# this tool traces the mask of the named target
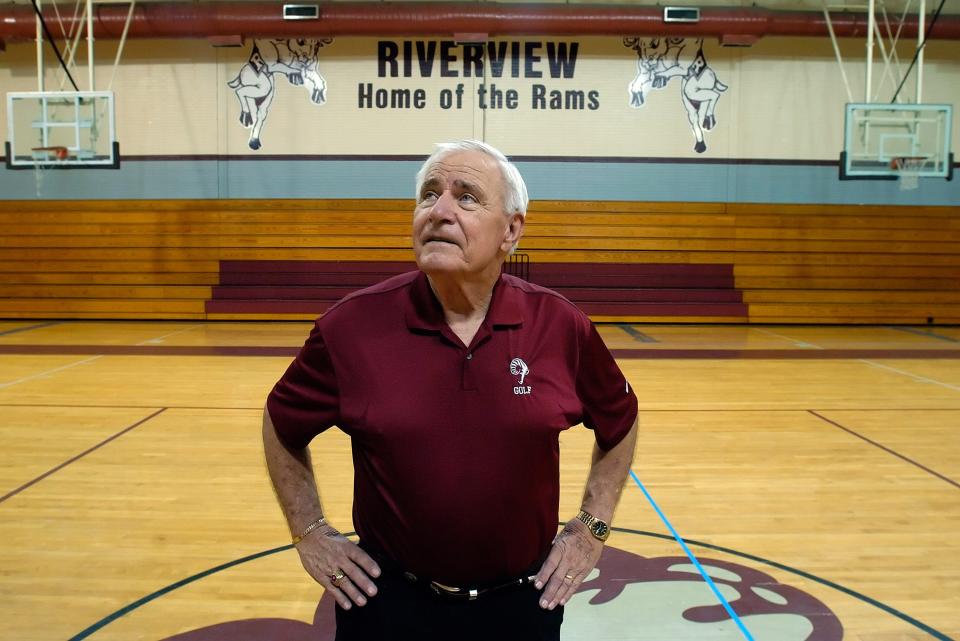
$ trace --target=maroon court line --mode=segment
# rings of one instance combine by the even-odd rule
[[[811,414],[824,421],[839,428],[860,439],[899,458],[904,461],[919,468],[928,473],[939,478],[960,489],[960,484],[948,477],[896,451],[854,431],[824,416],[813,410],[806,410]]]
[[[796,360],[853,359],[960,359],[960,349],[825,349],[821,350],[789,349],[632,349],[610,349],[615,358],[634,359],[773,359]],[[222,356],[293,357],[299,352],[301,346],[156,346],[94,345],[49,345],[25,344],[21,345],[0,345],[0,354],[35,355],[47,354],[70,355]]]
[[[21,486],[0,497],[0,503],[1,503],[76,461],[109,443],[155,417],[168,409],[164,407],[115,434],[77,455],[60,464]]]
[[[754,359],[814,360],[845,359],[960,359],[960,349],[825,349],[819,350],[797,349],[633,349],[610,349],[611,354],[616,358],[633,359],[713,359],[721,360]]]
[[[37,403],[0,403],[0,407],[28,407],[51,408],[72,408],[95,409],[152,409],[157,405],[138,405],[93,404]],[[217,411],[222,410],[255,411],[262,410],[264,406],[252,407],[222,406],[187,406],[169,405],[164,409],[183,410],[204,410]]]
[[[0,345],[0,354],[35,355],[142,355],[155,356],[159,355],[188,356],[296,356],[301,347],[277,346],[163,346],[89,345]]]
[[[779,407],[733,408],[721,407],[699,407],[697,408],[672,408],[668,409],[654,408],[641,408],[641,413],[761,413],[767,414],[774,413],[786,413],[809,412],[809,410],[794,408],[786,409]],[[97,404],[53,403],[22,403],[0,402],[0,407],[68,408],[97,409],[150,409],[156,406]],[[960,412],[960,407],[897,407],[887,408],[865,407],[839,407],[830,409],[837,411],[860,412],[898,412],[911,411],[934,412]],[[169,410],[250,411],[259,411],[263,409],[263,405],[255,407],[229,406],[190,406],[170,405],[165,408]]]

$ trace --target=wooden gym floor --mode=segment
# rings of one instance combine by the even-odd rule
[[[606,325],[601,330],[640,398],[642,428],[634,471],[758,640],[960,640],[960,328]],[[0,638],[20,641],[74,639],[212,641],[332,639],[330,601],[301,569],[267,480],[258,438],[263,399],[305,337],[310,323],[0,322]],[[628,480],[602,564],[568,607],[563,638],[683,641],[745,638],[719,607],[633,479]],[[313,443],[328,517],[350,531],[351,473],[348,441],[335,429]],[[575,513],[589,457],[590,432],[577,427],[562,435],[562,516]]]

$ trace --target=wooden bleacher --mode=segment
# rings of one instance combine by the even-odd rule
[[[549,287],[564,295],[593,317],[675,317],[694,318],[739,317],[746,321],[746,307],[739,292],[735,290],[732,265],[635,264],[613,263],[541,263],[530,265],[527,277],[532,282]],[[416,269],[414,262],[256,261],[224,261],[221,265],[220,285],[213,288],[212,299],[206,303],[206,312],[212,316],[254,314],[304,314],[315,317],[347,294],[396,274]]]
[[[532,204],[520,250],[530,256],[530,279],[563,292],[599,321],[806,323],[960,323],[960,214],[952,207],[542,201]],[[410,230],[412,203],[406,200],[167,200],[159,201],[0,201],[0,318],[301,319],[323,312],[308,301],[327,301],[367,282],[353,277],[332,282],[318,280],[316,266],[338,266],[323,273],[367,273],[367,280],[380,277],[383,264],[411,265]]]

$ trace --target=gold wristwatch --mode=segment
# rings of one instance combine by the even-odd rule
[[[583,510],[580,510],[576,518],[585,524],[592,535],[597,539],[601,541],[605,541],[609,538],[610,530],[609,525],[604,521],[597,518]]]

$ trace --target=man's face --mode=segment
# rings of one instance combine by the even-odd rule
[[[496,268],[522,233],[523,221],[520,215],[506,216],[504,206],[505,185],[496,161],[479,151],[451,152],[434,163],[427,174],[417,200],[413,224],[413,246],[419,268],[428,274],[449,273],[478,273]]]

